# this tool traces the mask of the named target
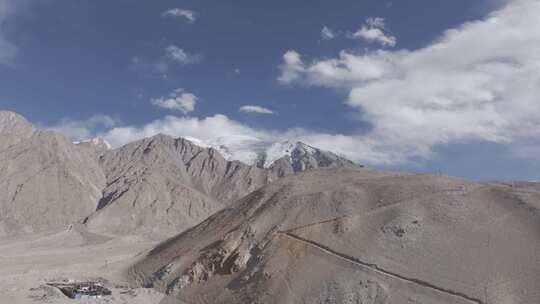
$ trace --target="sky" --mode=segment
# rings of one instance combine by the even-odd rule
[[[228,1],[180,0],[0,0],[0,109],[18,112],[38,126],[60,131],[75,141],[101,136],[117,147],[134,140],[160,133],[222,143],[243,150],[250,150],[254,144],[296,139],[337,153],[362,164],[382,169],[449,174],[477,180],[540,180],[540,2],[536,0],[462,0],[444,1],[422,0],[400,1],[363,0]]]

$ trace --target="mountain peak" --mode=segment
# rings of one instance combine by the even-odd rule
[[[24,117],[16,113],[9,111],[0,111],[0,150],[16,144],[27,138],[31,137],[34,132],[34,128],[31,123],[27,121]]]
[[[5,110],[0,110],[0,119],[9,118],[16,118],[25,120],[25,118],[18,114],[14,112]]]
[[[287,140],[276,142],[271,142],[248,136],[233,136],[219,138],[202,140],[197,138],[189,137],[183,137],[179,138],[201,148],[215,150],[224,158],[228,161],[239,161],[245,164],[258,167],[262,169],[269,169],[278,176],[282,176],[310,169],[325,167],[340,167],[354,165],[353,162],[334,153],[320,149],[298,140]],[[145,140],[158,141],[173,141],[172,137],[165,135],[159,134]]]
[[[295,141],[288,140],[274,143],[261,154],[258,161],[257,166],[268,169],[278,176],[282,176],[307,170],[326,167],[330,168],[337,167],[351,166],[355,164],[351,161],[331,152],[319,149],[300,141]]]
[[[285,140],[287,141],[277,142],[270,146],[265,153],[264,162],[264,167],[267,168],[271,167],[276,161],[284,157],[291,156],[293,151],[298,148],[306,145],[299,141],[295,141]]]
[[[9,132],[13,132],[16,130],[27,131],[33,129],[32,125],[22,116],[14,112],[8,111],[0,111],[0,133]]]

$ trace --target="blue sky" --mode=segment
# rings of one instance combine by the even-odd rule
[[[247,149],[246,138],[271,142],[288,138],[299,139],[379,168],[452,174],[477,179],[540,179],[536,140],[540,117],[532,114],[539,101],[525,92],[540,92],[537,72],[538,57],[533,53],[540,47],[531,26],[537,25],[533,12],[538,12],[538,5],[532,0],[498,1],[479,0],[347,1],[140,1],[0,0],[0,108],[16,111],[38,125],[59,130],[76,140],[99,134],[117,145],[158,132],[222,142]],[[528,84],[518,92],[503,85],[521,76]]]

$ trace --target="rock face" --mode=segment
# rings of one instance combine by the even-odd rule
[[[86,225],[92,229],[116,233],[132,233],[136,231],[158,234],[164,234],[182,231],[198,223],[210,215],[226,206],[233,201],[266,184],[271,178],[267,171],[237,162],[226,161],[221,155],[211,148],[202,148],[184,139],[176,139],[162,134],[135,142],[118,149],[106,152],[101,158],[101,163],[107,177],[107,185],[104,190],[96,213],[91,215],[86,221]]]
[[[2,194],[0,198],[0,236],[10,235],[23,232],[35,232],[62,227],[81,220],[95,210],[97,202],[101,196],[101,190],[105,184],[105,178],[97,160],[91,153],[74,145],[61,135],[53,132],[35,130],[23,117],[11,112],[0,112],[0,187]]]
[[[538,260],[540,249],[540,188],[531,185],[521,186],[490,183],[482,184],[441,176],[413,175],[379,172],[361,168],[310,171],[281,179],[252,193],[193,228],[161,244],[142,258],[129,272],[133,280],[145,286],[152,286],[168,294],[172,302],[201,303],[444,303],[540,303],[540,265]]]

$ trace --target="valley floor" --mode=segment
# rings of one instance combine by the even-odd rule
[[[21,237],[9,239],[0,239],[0,303],[20,304],[27,303],[113,303],[148,304],[161,302],[163,295],[151,289],[147,289],[131,287],[125,280],[123,274],[128,266],[132,264],[139,254],[155,246],[156,242],[150,241],[137,237],[127,237],[117,238],[89,233],[81,229],[72,228],[61,232]],[[58,290],[45,284],[64,280],[81,281],[87,281],[92,280],[104,282],[104,285],[112,291],[112,295],[96,300],[70,300]]]

